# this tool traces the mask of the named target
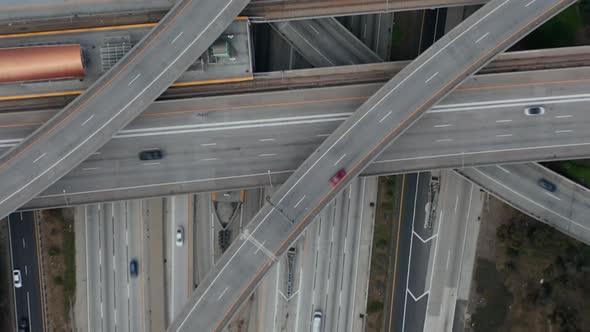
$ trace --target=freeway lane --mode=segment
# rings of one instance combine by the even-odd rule
[[[200,107],[194,108],[193,101],[156,103],[153,116],[139,117],[124,134],[130,137],[114,139],[90,159],[32,202],[29,206],[64,205],[66,197],[69,204],[93,200],[160,195],[173,192],[214,190],[221,187],[256,186],[268,184],[268,169],[273,173],[273,181],[280,182],[315,149],[357,106],[363,99],[346,101],[341,99],[344,94],[352,97],[368,95],[377,88],[366,86],[277,93],[224,98],[226,103],[243,102],[243,108],[223,108],[207,113],[203,111],[219,103],[219,98],[203,99]],[[546,87],[537,85],[485,90],[467,90],[450,95],[444,103],[431,110],[401,137],[398,143],[387,149],[365,172],[372,174],[384,174],[409,170],[527,160],[562,158],[587,154],[590,148],[585,127],[590,118],[585,106],[587,99],[578,97],[588,88],[588,84],[561,85],[551,84]],[[151,147],[162,147],[168,155],[159,165],[145,165],[136,158],[137,151]],[[573,70],[519,75],[527,77],[582,78],[587,74]],[[511,74],[481,77],[470,89],[478,89],[492,82],[500,84],[515,77]],[[524,105],[545,105],[547,113],[538,117],[528,117],[523,114]],[[0,130],[0,139],[11,137],[1,135],[15,129]],[[249,107],[266,103],[273,107]],[[295,101],[284,106],[275,103]],[[553,146],[549,148],[537,149],[541,146]],[[309,103],[296,102],[303,99]]]
[[[279,32],[313,67],[323,67],[347,65],[354,64],[383,62],[378,56],[339,22],[334,18],[323,18],[319,19],[272,23],[271,26]]]
[[[370,98],[315,151],[275,193],[246,228],[242,236],[233,243],[208,276],[191,297],[189,304],[168,330],[173,331],[190,331],[198,329],[206,331],[220,331],[232,316],[241,302],[247,298],[264,274],[313,219],[316,214],[337,194],[340,189],[357,175],[390,143],[399,136],[428,109],[465,78],[487,62],[496,54],[512,44],[525,33],[569,5],[573,1],[533,1],[527,5],[520,1],[500,0],[491,2],[470,17],[423,54]],[[334,187],[329,186],[328,181],[341,168],[348,169],[348,174]]]
[[[45,330],[45,326],[42,308],[41,285],[39,273],[39,255],[37,241],[38,234],[35,226],[36,218],[33,212],[24,212],[22,213],[13,213],[8,217],[9,227],[10,246],[11,262],[13,270],[18,268],[21,272],[22,284],[22,288],[13,288],[16,308],[16,313],[15,322],[18,324],[22,318],[27,319],[29,327],[32,332]]]
[[[512,206],[537,219],[554,227],[560,231],[585,243],[590,243],[590,223],[587,218],[590,213],[590,190],[583,187],[559,175],[536,163],[495,166],[462,169],[456,171],[469,180],[481,186],[494,195]],[[542,177],[557,185],[554,193],[541,188],[538,182]]]
[[[247,0],[208,1],[204,0],[184,0],[177,3],[152,32],[147,35],[116,65],[83,94],[27,139],[0,158],[0,218],[9,214],[55,182],[99,148],[141,112],[187,69],[192,62],[207,49],[247,4]]]

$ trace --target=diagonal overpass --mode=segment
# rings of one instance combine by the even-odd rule
[[[183,73],[194,60],[207,49],[247,4],[248,0],[226,0],[218,1],[196,0],[185,0],[178,2],[153,30],[140,41],[128,54],[82,95],[16,147],[0,157],[0,219],[17,209],[63,176],[98,149],[149,105],[175,80]]]
[[[440,40],[370,98],[315,151],[268,201],[246,229],[241,237],[236,240],[191,297],[189,304],[168,330],[173,331],[190,331],[194,330],[215,331],[221,330],[242,301],[246,299],[267,270],[297,237],[312,219],[353,177],[357,175],[381,152],[438,101],[458,84],[529,31],[571,4],[574,1],[533,1],[527,4],[521,1],[493,0]],[[328,180],[340,169],[346,169],[347,173],[337,185],[331,187]]]

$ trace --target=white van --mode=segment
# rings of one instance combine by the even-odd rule
[[[321,311],[320,310],[316,310],[314,313],[312,321],[312,327],[311,331],[314,332],[321,332],[322,328],[322,321],[323,315]]]

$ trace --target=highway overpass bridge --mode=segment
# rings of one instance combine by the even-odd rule
[[[0,219],[24,204],[66,174],[98,149],[140,113],[178,78],[215,40],[247,4],[248,0],[226,0],[218,1],[196,0],[183,0],[178,2],[151,32],[147,35],[123,58],[84,93],[24,141],[0,157]]]
[[[191,331],[197,329],[219,331],[235,312],[241,302],[247,298],[264,274],[297,237],[312,219],[352,178],[360,173],[372,160],[409,127],[431,106],[435,104],[459,83],[504,49],[508,47],[527,32],[572,3],[572,1],[534,1],[528,4],[519,1],[493,0],[440,40],[370,98],[332,134],[325,140],[268,201],[247,227],[241,237],[235,241],[208,276],[192,296],[187,307],[171,326],[169,331]],[[342,167],[348,172],[333,188],[326,183]]]

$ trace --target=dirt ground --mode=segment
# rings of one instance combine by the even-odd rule
[[[565,331],[590,331],[590,310],[587,306],[587,299],[590,295],[590,287],[587,282],[590,277],[590,247],[570,238],[549,226],[529,217],[491,197],[484,210],[476,259],[476,271],[468,307],[467,331],[503,331],[518,332],[535,331],[542,332]]]
[[[72,287],[71,282],[67,276],[66,265],[66,255],[71,254],[66,246],[66,232],[73,232],[73,209],[57,209],[55,210],[45,210],[41,212],[41,221],[43,250],[42,251],[45,269],[45,279],[47,287],[48,319],[47,323],[48,331],[71,331],[73,330],[71,317],[74,303],[74,298],[72,292],[68,290]]]
[[[476,261],[473,271],[477,270],[478,261],[484,260],[496,262],[497,258],[496,254],[497,248],[497,244],[496,229],[500,224],[508,222],[516,211],[506,204],[492,196],[488,195],[488,199],[484,204],[483,210],[481,216],[481,223],[477,246]],[[484,294],[477,292],[477,281],[472,282],[472,289],[470,292],[470,297],[467,312],[466,326],[469,326],[469,317],[475,312],[476,306],[484,301]],[[474,278],[477,276],[474,272]],[[470,329],[465,329],[469,331]]]

